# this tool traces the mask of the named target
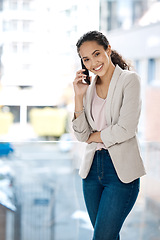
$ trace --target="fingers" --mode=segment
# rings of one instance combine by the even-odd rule
[[[84,69],[79,69],[81,70],[77,71],[76,75],[79,74],[84,74],[82,73],[86,70]]]
[[[82,69],[80,70],[76,73],[76,78],[78,79],[82,79],[86,78],[86,75],[82,72],[86,71]]]
[[[75,81],[74,79],[74,83],[83,82],[83,81],[86,77],[86,76],[83,72],[86,70],[82,69],[78,71],[77,70]]]

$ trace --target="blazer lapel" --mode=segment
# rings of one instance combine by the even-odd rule
[[[109,87],[107,98],[106,104],[105,108],[106,106],[106,116],[107,124],[110,125],[111,125],[111,105],[114,92],[117,82],[121,73],[122,73],[122,70],[117,64],[116,67],[113,73]]]
[[[98,76],[97,75],[94,79],[92,84],[90,85],[86,95],[86,110],[85,108],[86,112],[88,121],[90,125],[93,129],[94,131],[96,128],[95,123],[92,117],[92,111],[91,107],[92,107],[93,94],[95,86]]]
[[[116,65],[112,78],[110,84],[107,97],[106,106],[106,116],[107,124],[110,125],[111,125],[111,105],[114,92],[117,82],[121,73],[122,73],[122,69],[117,65]],[[87,117],[89,123],[93,130],[97,129],[96,128],[95,123],[92,117],[92,113],[91,111],[93,95],[94,90],[95,86],[98,76],[96,76],[93,81],[93,82],[89,87],[86,94],[85,103],[86,101],[85,106],[86,106],[85,110]]]

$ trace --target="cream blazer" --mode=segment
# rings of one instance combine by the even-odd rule
[[[146,174],[142,159],[141,157],[136,134],[138,125],[141,108],[140,85],[140,79],[138,75],[134,72],[126,70],[122,70],[117,64],[110,83],[106,104],[105,106],[106,110],[106,114],[105,115],[108,127],[101,131],[101,138],[104,144],[108,150],[119,179],[124,183],[128,183]],[[88,88],[86,94],[84,98],[84,111],[77,119],[73,118],[73,129],[77,140],[82,142],[86,142],[90,134],[96,130],[95,124],[91,114],[91,107],[94,89],[97,78],[97,75],[92,83]],[[94,143],[87,144],[80,168],[79,173],[82,178],[86,178],[89,172],[93,159],[96,149],[97,143],[93,142]]]

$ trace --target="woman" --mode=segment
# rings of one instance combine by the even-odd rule
[[[83,190],[85,202],[90,219],[94,229],[94,233],[93,240],[116,240],[120,239],[119,233],[123,223],[135,203],[139,190],[139,178],[145,174],[145,171],[139,150],[136,136],[141,107],[140,92],[140,79],[136,73],[129,71],[129,67],[118,53],[112,50],[108,41],[104,35],[97,31],[92,31],[83,35],[76,44],[78,53],[84,64],[87,69],[96,75],[90,86],[85,81],[84,69],[79,70],[73,83],[75,95],[75,110],[73,122],[73,127],[76,138],[80,141],[87,143],[85,155],[82,161],[79,173],[83,180]]]

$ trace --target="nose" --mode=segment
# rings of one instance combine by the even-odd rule
[[[91,67],[92,69],[96,67],[97,65],[97,63],[98,61],[94,59],[92,59],[91,62]]]

